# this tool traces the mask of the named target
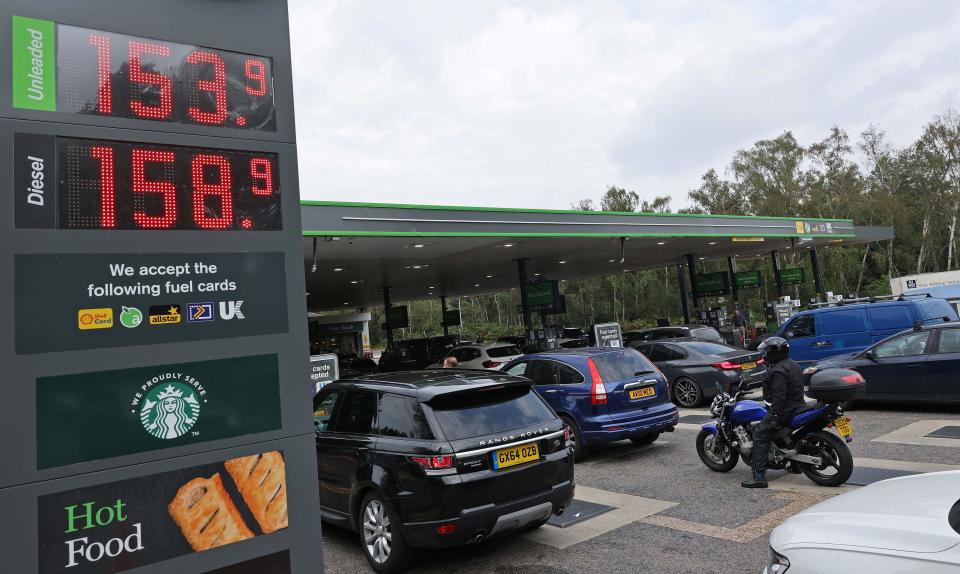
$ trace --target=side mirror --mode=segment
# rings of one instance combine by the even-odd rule
[[[785,338],[790,339],[795,337],[796,336],[794,332],[792,331],[788,331],[784,333],[785,337]]]
[[[876,361],[876,355],[873,349],[869,349],[865,351],[864,352],[862,356],[867,359],[872,361]]]

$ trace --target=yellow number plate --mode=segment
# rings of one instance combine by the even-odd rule
[[[652,397],[656,395],[655,387],[646,387],[629,391],[629,398],[633,400],[648,397]]]
[[[853,428],[851,422],[844,417],[840,417],[834,420],[834,425],[841,437],[846,437],[853,433]]]
[[[534,442],[498,450],[494,453],[493,462],[495,469],[501,469],[525,463],[539,460],[540,456],[537,442]]]
[[[756,368],[757,364],[756,362],[747,362],[749,363],[744,363],[740,365],[743,370],[747,370]]]

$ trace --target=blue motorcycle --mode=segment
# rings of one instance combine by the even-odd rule
[[[801,472],[814,482],[824,486],[839,486],[849,479],[853,470],[853,457],[846,443],[852,441],[853,428],[850,419],[844,415],[841,403],[864,396],[866,382],[858,372],[842,369],[827,369],[812,377],[807,395],[818,400],[815,405],[806,407],[794,415],[788,424],[772,440],[768,469],[789,469],[794,472]],[[709,411],[716,421],[704,424],[697,438],[697,452],[703,463],[713,471],[728,472],[736,466],[739,459],[750,465],[753,445],[753,429],[769,411],[765,403],[742,398],[748,393],[741,385],[733,396],[723,392],[714,398]],[[838,434],[828,431],[832,426]]]

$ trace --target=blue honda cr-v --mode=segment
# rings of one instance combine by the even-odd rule
[[[679,419],[678,410],[671,401],[666,380],[653,364],[633,348],[580,348],[559,350],[526,355],[507,364],[501,369],[511,374],[524,376],[534,381],[536,391],[545,399],[570,428],[575,457],[580,460],[590,446],[629,438],[636,444],[651,444],[663,432],[672,432]]]

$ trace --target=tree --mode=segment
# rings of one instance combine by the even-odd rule
[[[610,186],[601,198],[600,207],[602,211],[631,212],[635,212],[640,204],[640,200],[639,196],[636,192],[627,190],[614,186]]]
[[[593,200],[588,198],[589,199],[583,199],[575,203],[571,204],[571,208],[575,210],[582,211],[593,211],[594,207]]]
[[[692,211],[710,214],[720,214],[743,215],[747,213],[747,203],[742,193],[734,189],[730,182],[719,178],[715,170],[711,168],[701,177],[701,185],[697,188],[690,191],[688,195],[695,205]]]
[[[745,198],[749,206],[750,213],[758,215],[801,216],[808,197],[802,180],[802,166],[805,155],[805,149],[798,144],[792,133],[788,131],[774,139],[757,141],[751,149],[737,151],[730,166],[734,177],[733,187],[735,192]]]

